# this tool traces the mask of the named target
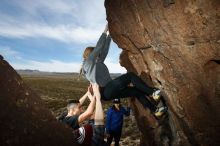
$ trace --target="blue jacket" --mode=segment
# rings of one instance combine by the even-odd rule
[[[112,107],[108,109],[107,113],[106,122],[106,133],[109,133],[110,131],[121,132],[123,124],[123,119],[124,115],[127,116],[131,115],[130,114],[130,109],[128,106],[127,111],[124,107],[120,107],[119,111],[118,109],[117,111],[116,109],[113,105]]]

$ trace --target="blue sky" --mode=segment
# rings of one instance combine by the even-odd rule
[[[86,46],[94,46],[104,29],[106,22],[106,15],[103,0],[27,0],[1,0],[0,9],[0,52],[9,63],[16,69],[35,69],[43,71],[68,72],[78,72],[82,61],[82,52]],[[119,55],[121,51],[113,41],[111,45],[110,51],[106,60],[106,64],[112,73],[123,73],[126,71],[119,63]]]

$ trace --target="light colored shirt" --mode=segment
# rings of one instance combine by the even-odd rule
[[[109,71],[107,67],[104,63],[104,61],[108,53],[110,45],[111,39],[111,37],[105,33],[102,33],[102,34],[98,41],[96,46],[89,56],[83,63],[83,73],[88,80],[89,80],[91,84],[96,83],[101,87],[105,87],[105,86],[108,82],[112,80],[110,76],[110,75]]]

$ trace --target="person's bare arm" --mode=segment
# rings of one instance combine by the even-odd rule
[[[91,117],[94,111],[96,99],[94,98],[93,97],[88,107],[85,112],[80,115],[78,119],[78,123],[80,123]]]
[[[90,89],[92,89],[92,85],[89,85],[87,92],[79,99],[80,105],[84,105],[83,104],[85,101],[87,97],[88,97],[91,102],[92,95],[91,94],[92,90]]]
[[[86,94],[86,97],[88,97],[90,99],[90,103],[86,111],[79,116],[78,121],[80,123],[89,118],[93,115],[94,110],[95,106],[95,97],[92,96],[91,92],[92,92],[91,88],[92,88],[91,84],[88,88],[88,90]],[[84,99],[83,103],[85,100],[86,99],[84,96],[82,99],[83,101]],[[81,102],[80,103],[82,106]]]
[[[88,96],[88,91],[79,99],[80,105],[84,105],[83,104]]]
[[[94,121],[95,119],[95,125],[104,125],[104,114],[101,101],[101,97],[98,84],[94,84],[92,85],[94,94],[96,99],[96,103],[95,116]]]
[[[88,97],[91,102],[92,100],[91,101],[92,97],[92,94],[90,93],[94,92],[92,90],[92,85],[90,84],[87,91],[79,100],[80,105],[84,105],[83,104],[85,101],[87,97]]]
[[[90,101],[91,102],[93,98],[96,98],[94,97],[93,96],[89,91],[88,93],[88,97]]]

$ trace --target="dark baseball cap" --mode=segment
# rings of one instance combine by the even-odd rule
[[[120,103],[120,99],[117,98],[113,100],[113,103]]]

